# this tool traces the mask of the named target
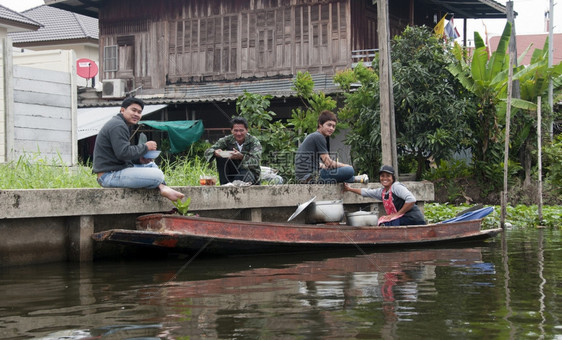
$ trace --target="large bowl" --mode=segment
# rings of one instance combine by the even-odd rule
[[[344,215],[343,200],[334,200],[330,201],[325,201],[311,202],[309,206],[307,207],[306,212],[305,222],[311,224],[319,223],[342,222]]]
[[[374,226],[378,225],[378,216],[375,212],[361,211],[350,213],[347,214],[347,224],[353,226]]]

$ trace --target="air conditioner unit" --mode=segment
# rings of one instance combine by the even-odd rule
[[[126,83],[124,79],[112,79],[108,80],[103,80],[102,98],[125,98],[125,91]]]

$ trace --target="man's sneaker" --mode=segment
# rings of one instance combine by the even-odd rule
[[[365,184],[369,183],[369,179],[367,174],[361,174],[363,175],[354,176],[354,182],[357,183],[361,183]]]

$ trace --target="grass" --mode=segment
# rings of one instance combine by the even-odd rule
[[[0,188],[5,189],[30,189],[53,188],[84,188],[99,187],[94,174],[93,176],[91,167],[82,165],[72,167],[68,167],[59,155],[57,158],[50,159],[42,158],[37,154],[26,154],[19,157],[17,161],[0,164]]]
[[[198,157],[189,158],[184,156],[183,158],[179,158],[172,162],[165,158],[161,162],[160,166],[164,173],[167,185],[172,186],[198,186],[200,177],[204,175],[218,177],[217,171],[208,165],[210,165],[205,159]]]
[[[67,167],[60,156],[49,160],[41,157],[37,154],[27,154],[19,157],[17,161],[0,164],[0,189],[45,189],[68,188],[95,188],[99,187],[90,165],[81,165],[73,167]],[[198,186],[200,176],[205,175],[218,177],[217,171],[199,156],[178,158],[174,161],[170,161],[166,158],[162,158],[160,165],[165,175],[166,183],[171,186]],[[516,226],[529,227],[541,226],[561,228],[562,212],[562,206],[543,206],[543,221],[539,221],[537,205],[517,205],[507,207],[506,223]],[[427,203],[424,207],[425,216],[429,223],[441,221],[454,216],[463,210],[468,208],[468,205],[456,205],[433,203]],[[495,211],[484,219],[484,227],[489,228],[499,227],[501,207],[495,205]]]

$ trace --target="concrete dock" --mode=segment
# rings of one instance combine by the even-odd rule
[[[170,201],[160,196],[157,190],[92,188],[90,189],[50,189],[0,190],[0,267],[66,261],[92,261],[96,259],[95,245],[90,236],[95,232],[116,228],[135,229],[135,218],[144,214],[171,211],[174,207]],[[316,195],[316,201],[325,201],[343,199],[345,212],[382,209],[380,201],[361,197],[349,192],[343,193],[342,184],[334,185],[281,185],[236,187],[214,186],[174,187],[192,200],[189,211],[203,216],[260,221],[285,221],[296,209],[299,204],[306,202]],[[433,184],[429,182],[403,182],[417,198],[419,206],[423,209],[423,204],[434,200],[434,191]],[[366,185],[358,184],[352,185],[358,187],[379,187],[378,182]],[[292,223],[303,223],[303,217],[299,216]]]

